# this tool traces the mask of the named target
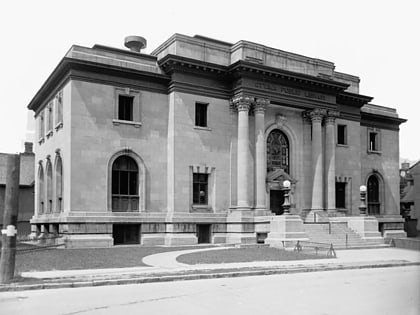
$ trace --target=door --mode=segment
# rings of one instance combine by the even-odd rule
[[[199,244],[206,243],[211,243],[211,225],[209,224],[197,224],[197,234],[198,242]]]
[[[284,202],[284,192],[281,190],[270,190],[270,210],[276,215],[282,215],[283,213],[283,208],[282,206]]]

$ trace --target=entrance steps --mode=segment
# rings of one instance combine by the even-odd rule
[[[330,244],[332,243],[335,249],[339,248],[356,248],[379,247],[385,247],[390,246],[384,244],[383,238],[379,239],[367,240],[362,239],[356,232],[349,228],[345,222],[324,222],[320,223],[304,223],[304,229],[311,242],[323,243]]]

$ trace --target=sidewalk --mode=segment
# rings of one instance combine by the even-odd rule
[[[31,281],[19,282],[8,285],[0,285],[0,291],[33,290],[51,288],[62,288],[141,283],[182,280],[260,275],[334,270],[393,267],[397,266],[420,265],[420,251],[416,251],[396,248],[361,249],[349,250],[337,250],[337,259],[320,259],[289,261],[269,261],[237,263],[188,265],[177,262],[176,259],[179,255],[204,251],[226,249],[226,247],[196,249],[167,252],[146,256],[142,261],[151,267],[76,270],[33,272],[22,272],[22,277],[31,279]]]

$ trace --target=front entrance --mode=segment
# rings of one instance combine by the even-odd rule
[[[283,213],[283,208],[282,206],[284,202],[284,192],[281,190],[270,190],[270,210],[276,215],[282,215]]]

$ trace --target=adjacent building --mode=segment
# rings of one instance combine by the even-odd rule
[[[127,43],[131,51],[98,45],[91,47],[72,46],[27,107],[34,112],[37,125],[35,149],[36,161],[36,186],[35,213],[31,221],[34,234],[59,234],[64,236],[68,246],[108,246],[131,243],[176,245],[201,243],[256,242],[268,233],[270,216],[283,214],[283,180],[291,181],[291,213],[300,215],[304,221],[327,221],[331,218],[350,218],[359,215],[359,187],[366,184],[368,192],[368,213],[377,218],[383,236],[400,234],[404,223],[399,211],[399,125],[406,121],[398,117],[395,109],[372,104],[372,97],[359,94],[360,77],[335,71],[334,63],[289,52],[246,41],[240,41],[233,44],[201,36],[175,34],[149,54],[139,52],[145,44],[144,38],[131,38]]]
[[[35,172],[34,170],[35,164],[35,155],[33,151],[33,143],[25,142],[25,151],[20,154],[20,169],[19,192],[19,204],[17,224],[18,235],[25,236],[29,235],[31,231],[30,220],[34,214],[34,186],[35,180],[34,176]],[[3,226],[3,220],[5,204],[5,196],[8,161],[10,154],[4,153],[0,153],[0,226]]]

